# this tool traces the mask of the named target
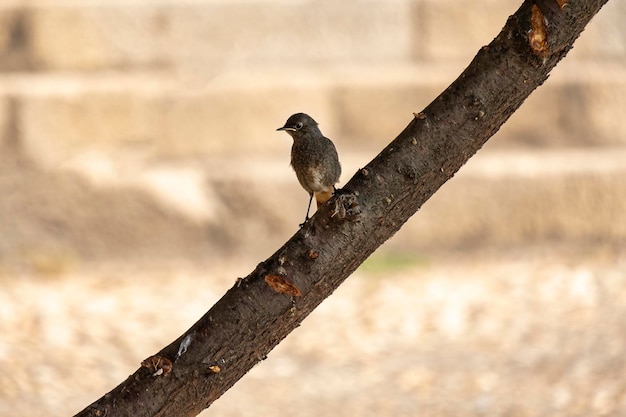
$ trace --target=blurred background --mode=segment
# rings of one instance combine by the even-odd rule
[[[0,4],[0,378],[0,416],[72,416],[121,382],[147,358],[191,326],[225,291],[283,244],[298,228],[309,200],[289,166],[290,136],[276,131],[293,112],[309,112],[337,146],[343,167],[342,185],[390,141],[467,66],[479,48],[493,40],[521,0],[446,1],[442,0],[295,1],[157,0],[3,0]],[[488,144],[294,333],[206,412],[225,416],[341,416],[624,415],[626,411],[626,129],[626,3],[611,0],[593,20],[564,61]]]

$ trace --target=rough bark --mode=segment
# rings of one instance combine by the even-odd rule
[[[496,39],[480,50],[467,70],[423,111],[415,114],[413,120],[382,152],[347,183],[342,193],[320,208],[314,217],[271,257],[258,265],[250,275],[240,280],[190,329],[156,355],[143,362],[141,367],[124,382],[77,415],[84,416],[194,416],[213,403],[285,337],[322,301],[327,297],[377,248],[390,237],[487,141],[534,90],[546,80],[552,68],[564,57],[586,25],[608,0],[527,0],[508,21]],[[354,197],[358,202],[361,215],[353,202]]]

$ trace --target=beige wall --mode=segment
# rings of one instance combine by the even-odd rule
[[[91,147],[120,148],[141,145],[160,155],[222,154],[279,150],[272,128],[297,109],[314,114],[329,135],[342,137],[347,145],[360,147],[364,141],[376,150],[404,126],[412,111],[420,110],[465,67],[478,48],[491,40],[517,6],[517,0],[476,2],[422,1],[280,2],[160,1],[76,1],[30,1],[0,8],[0,56],[5,57],[6,72],[0,81],[0,98],[16,97],[20,104],[18,120],[22,142],[34,156],[57,163]],[[618,121],[624,109],[626,34],[620,25],[626,18],[626,6],[612,1],[591,24],[565,62],[555,71],[552,78],[503,130],[501,142],[529,143],[547,146],[554,144],[625,144],[626,130]]]
[[[292,112],[305,111],[316,117],[323,131],[336,142],[344,167],[343,184],[407,124],[413,112],[421,110],[461,72],[481,46],[490,42],[520,2],[511,0],[460,2],[433,0],[395,1],[173,1],[35,0],[3,2],[0,8],[0,120],[2,140],[18,148],[45,170],[77,172],[95,186],[142,189],[181,218],[214,224],[230,242],[243,242],[261,230],[271,231],[270,242],[279,244],[298,222],[307,200],[288,167],[289,138],[274,131]],[[626,237],[626,230],[614,224],[625,221],[623,156],[626,143],[626,125],[622,122],[626,107],[626,5],[612,0],[589,25],[568,57],[554,71],[550,78],[523,106],[485,148],[497,156],[479,156],[417,216],[394,241],[429,247],[435,243],[450,247],[479,242],[505,244],[553,238],[592,240],[607,235],[618,240]],[[230,209],[244,183],[246,200],[257,212],[242,222]],[[561,189],[574,177],[586,180],[576,182],[587,200],[574,200]],[[476,201],[474,213],[463,209],[464,193],[454,188],[485,197]],[[546,197],[564,212],[539,214],[531,209],[546,205]],[[270,183],[284,201],[265,198]],[[615,196],[604,204],[588,196],[597,194]],[[539,168],[548,164],[557,167],[541,178]],[[499,185],[502,176],[512,176],[509,187]],[[567,164],[573,153],[579,162],[573,167]],[[512,163],[522,167],[510,175]],[[524,205],[514,198],[525,195]],[[618,214],[593,216],[592,212]]]

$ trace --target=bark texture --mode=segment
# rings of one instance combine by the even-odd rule
[[[145,360],[137,371],[113,390],[80,412],[77,416],[194,416],[210,405],[265,356],[347,278],[372,252],[395,233],[499,128],[533,91],[546,80],[551,70],[567,53],[588,22],[608,0],[526,0],[517,12],[509,18],[500,34],[488,46],[484,46],[460,77],[425,109],[415,114],[411,122],[380,154],[349,181],[340,194],[321,207],[313,218],[270,258],[259,264],[251,274],[240,280],[190,329],[157,354]]]

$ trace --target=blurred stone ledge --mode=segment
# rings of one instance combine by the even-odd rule
[[[305,211],[308,197],[298,184],[288,164],[289,150],[288,146],[274,155],[243,155],[231,157],[193,158],[186,160],[145,160],[126,153],[91,152],[51,170],[13,164],[6,160],[0,165],[0,238],[0,265],[17,263],[56,270],[78,261],[148,261],[183,258],[192,260],[235,259],[242,256],[257,258],[268,256],[296,231]],[[487,145],[412,218],[385,246],[387,250],[427,254],[439,251],[565,245],[593,248],[602,247],[624,248],[626,240],[626,147],[611,148],[504,150]],[[343,173],[339,186],[343,186],[356,171],[374,157],[373,153],[344,150],[341,154]]]
[[[496,36],[508,18],[522,3],[518,0],[483,0],[471,2],[432,0],[309,2],[274,0],[233,2],[226,0],[199,1],[147,0],[121,1],[99,0],[4,0],[0,6],[0,58],[0,70],[17,71],[84,71],[122,69],[133,71],[158,68],[194,68],[202,72],[210,68],[253,68],[280,63],[294,68],[342,63],[369,65],[376,63],[397,63],[410,64],[471,59],[477,50]],[[623,60],[626,55],[626,34],[622,29],[626,9],[617,1],[608,3],[578,41],[572,59]]]
[[[45,166],[57,166],[90,151],[128,150],[159,158],[230,156],[242,154],[270,154],[284,150],[289,141],[275,132],[289,114],[305,110],[317,119],[323,131],[336,142],[340,150],[376,151],[386,144],[411,120],[412,112],[420,111],[459,74],[463,66],[433,65],[359,68],[352,66],[341,66],[320,70],[291,71],[287,69],[275,69],[253,74],[233,71],[217,75],[209,79],[191,80],[166,72],[158,71],[142,74],[111,72],[77,76],[73,74],[0,75],[0,130],[3,141],[19,144],[26,153]],[[620,65],[572,64],[564,62],[544,85],[526,101],[491,142],[500,147],[539,147],[621,146],[626,144],[626,127],[622,122],[626,93],[626,68]]]
[[[388,247],[401,251],[426,251],[518,246],[553,242],[594,245],[598,244],[619,245],[626,241],[626,148],[515,150],[499,150],[488,147],[477,155],[422,208],[391,241]],[[64,167],[78,173],[100,190],[126,188],[143,190],[156,199],[154,203],[198,225],[208,225],[220,233],[206,236],[212,244],[249,253],[276,247],[296,230],[306,207],[307,195],[299,186],[288,164],[288,149],[275,156],[246,156],[197,160],[181,165],[163,163],[140,167],[130,164],[122,165],[117,157],[104,175],[99,171],[89,171],[98,163]],[[372,158],[373,154],[344,152],[341,156],[344,171],[339,186],[344,185],[356,171]]]

